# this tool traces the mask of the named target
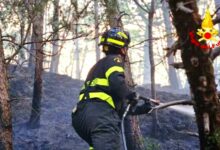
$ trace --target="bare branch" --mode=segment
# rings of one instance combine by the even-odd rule
[[[139,61],[130,62],[131,65],[134,64],[143,62],[143,60],[139,60]]]
[[[93,0],[90,0],[79,13],[80,14],[82,14],[78,17],[82,17],[81,16],[87,9],[89,5],[92,1]]]
[[[176,100],[178,101],[173,101],[165,103],[160,103],[160,105],[154,107],[153,110],[163,109],[171,106],[178,105],[193,105],[193,101],[191,100]]]
[[[75,1],[71,1],[71,6],[72,4],[75,10],[76,16],[74,16],[75,21],[76,20],[79,20],[80,18],[85,16],[87,13],[87,9],[89,5],[92,1],[93,0],[91,0],[87,2],[82,9],[83,10],[78,10],[78,4],[77,3],[79,2]]]
[[[141,44],[150,40],[150,39],[146,39],[142,41],[141,41],[136,44],[129,46],[129,48],[131,48]],[[160,40],[162,38],[152,38],[151,40]]]
[[[170,48],[168,47],[169,48],[165,48],[163,49],[168,51],[166,55],[166,57],[168,57],[173,53],[174,56],[176,52],[179,48],[180,50],[180,45],[178,41],[174,42]]]
[[[134,0],[134,1],[138,7],[139,7],[144,11],[148,13],[149,13],[149,10],[144,8],[137,0]]]
[[[178,62],[176,63],[168,64],[170,65],[177,69],[184,69],[184,66],[182,62]]]
[[[177,9],[175,10],[180,10],[186,13],[191,13],[194,11],[192,9],[185,7],[185,5],[190,3],[192,2],[183,3],[185,2],[178,2],[176,6],[177,6]]]
[[[53,39],[49,39],[42,41],[36,41],[26,42],[22,44],[25,45],[36,43],[45,43],[55,41],[66,41],[73,40],[78,38],[85,37],[91,34],[93,32],[91,31],[88,33],[83,33],[80,35],[75,37],[69,38],[61,38]],[[2,41],[5,41],[10,42],[17,46],[21,46],[21,44],[19,44],[7,39],[2,39]]]
[[[20,51],[24,46],[24,44],[27,38],[31,28],[31,23],[29,23],[28,26],[28,28],[27,28],[25,37],[22,39],[21,38],[21,43],[19,44],[15,44],[19,46],[18,47],[16,51],[15,50],[14,54],[11,54],[13,55],[8,58],[4,60],[8,60],[8,61],[4,63],[7,65],[8,65]],[[12,38],[13,42],[11,43],[15,43],[14,40],[16,39]],[[3,38],[2,41],[4,41]]]
[[[213,17],[220,9],[220,7],[218,7],[215,12],[211,15]]]
[[[48,37],[46,40],[40,41],[34,41],[21,43],[17,43],[13,41],[6,39],[2,39],[2,41],[5,41],[13,43],[14,45],[18,47],[18,49],[9,57],[5,59],[5,64],[8,65],[20,51],[22,47],[23,48],[27,50],[29,50],[24,46],[26,45],[36,43],[42,43],[43,46],[46,43],[54,41],[67,41],[72,40],[83,37],[86,37],[92,33],[94,31],[91,31],[87,33],[82,33],[81,35],[66,39],[67,38],[62,39],[60,38],[54,39],[50,39],[50,38],[52,34],[49,36]],[[49,56],[53,56],[57,54],[51,54],[53,55],[43,53],[43,54]]]
[[[145,4],[145,0],[141,0],[144,5],[148,11],[149,9],[150,11],[150,9],[146,3]]]

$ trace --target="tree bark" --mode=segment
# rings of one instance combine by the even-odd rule
[[[59,0],[54,0],[53,3],[54,7],[53,22],[52,26],[54,34],[53,37],[53,39],[59,39],[59,12],[60,11]],[[60,56],[59,49],[59,41],[54,41],[52,42],[53,46],[53,52],[54,56],[52,56],[52,58],[50,66],[50,72],[57,73],[58,73],[59,60]]]
[[[219,7],[220,8],[220,0],[213,0],[215,1],[215,5],[216,11]],[[220,18],[220,10],[216,13],[217,18]],[[218,27],[220,31],[220,23],[218,26]]]
[[[125,125],[124,123],[125,129],[125,133],[127,144],[127,146],[128,150],[144,150],[143,137],[141,133],[141,129],[140,131],[138,116],[133,116],[129,115],[125,120]],[[127,84],[131,87],[134,87],[134,82],[132,78],[131,67],[130,68],[130,63],[128,55],[127,54],[125,61],[125,75]]]
[[[148,30],[149,46],[149,56],[150,60],[151,76],[151,96],[154,100],[156,98],[155,83],[155,65],[154,61],[153,46],[153,39],[152,34],[153,36],[152,32],[153,24],[153,18],[155,11],[154,0],[151,1],[151,6],[148,17],[149,22],[148,26]]]
[[[33,43],[30,45],[30,49],[28,61],[28,69],[32,76],[35,74],[32,72],[34,72],[35,64],[36,51],[36,47],[35,43]],[[29,14],[29,18],[28,22],[31,24],[32,24],[31,42],[36,41],[35,36],[33,32],[34,32],[33,21],[32,19],[34,18],[33,7],[32,7],[34,4],[33,0],[30,0],[26,2],[27,7],[26,5]]]
[[[32,43],[30,47],[29,57],[28,62],[28,68],[31,74],[32,73],[34,72],[35,64],[36,51],[36,47],[35,43]],[[32,29],[31,42],[36,41],[35,36],[33,32],[34,31],[33,26],[32,24]]]
[[[31,116],[29,121],[29,125],[31,128],[35,128],[39,127],[40,123],[41,104],[42,94],[42,81],[43,63],[43,43],[40,41],[43,41],[43,31],[44,13],[43,8],[45,4],[43,4],[41,0],[39,0],[35,2],[35,7],[41,5],[41,11],[38,10],[35,17],[33,21],[33,32],[36,42],[35,40],[36,54],[36,60],[35,58],[36,63],[35,68],[34,85],[33,94],[32,107]]]
[[[4,61],[4,52],[3,47],[1,29],[0,32],[0,149],[3,150],[12,150],[12,130],[11,113],[9,101],[8,88],[8,84],[7,77],[6,68],[3,61]]]
[[[108,22],[110,27],[114,27],[117,26],[117,20],[116,22],[115,18],[119,13],[119,7],[118,0],[104,0],[106,7],[105,13],[106,12],[107,12],[107,16]]]
[[[203,150],[207,149],[214,150],[220,150],[220,103],[217,93],[212,62],[210,58],[209,53],[203,49],[199,46],[192,44],[189,33],[194,33],[194,37],[198,42],[198,38],[196,35],[197,28],[201,28],[201,18],[198,11],[196,0],[170,0],[168,1],[173,17],[173,23],[176,29],[182,51],[181,55],[184,66],[186,73],[190,86],[192,97],[195,103],[194,108],[196,114],[196,118],[199,132],[200,144],[200,149]],[[184,8],[178,7],[180,4],[184,4]],[[189,11],[190,8],[193,12]],[[204,44],[205,43],[199,43]]]
[[[153,35],[152,31],[153,27],[153,19],[155,11],[155,1],[153,0],[151,0],[151,4],[150,9],[148,15],[148,20],[149,22],[148,27],[148,31],[149,47],[149,56],[150,64],[151,84],[151,98],[156,99],[155,81],[155,66],[153,50]],[[157,136],[158,124],[157,111],[158,110],[154,111],[152,115],[153,119],[152,128],[152,136],[156,137]]]

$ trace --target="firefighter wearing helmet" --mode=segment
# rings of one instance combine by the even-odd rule
[[[125,81],[124,66],[124,62],[125,56],[127,52],[130,41],[130,36],[128,32],[124,31],[119,28],[112,28],[105,32],[104,32],[100,39],[100,45],[102,45],[102,50],[107,56],[100,60],[93,66],[89,72],[85,82],[80,92],[79,97],[79,102],[77,103],[77,107],[74,108],[72,114],[72,124],[75,130],[79,135],[83,139],[90,145],[90,149],[101,150],[120,150],[120,123],[122,114],[126,105],[127,101],[133,104],[137,104],[137,96],[138,94],[129,88]],[[145,104],[142,111],[144,113],[148,112],[151,108],[150,104]]]

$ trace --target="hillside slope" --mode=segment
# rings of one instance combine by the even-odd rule
[[[12,73],[17,77],[10,81],[10,93],[12,98],[17,98],[11,101],[13,121],[13,134],[14,150],[84,150],[88,149],[88,145],[78,137],[71,125],[71,112],[74,105],[76,104],[79,91],[83,81],[75,80],[67,76],[44,72],[43,79],[43,97],[42,102],[41,125],[39,129],[28,129],[26,125],[29,119],[31,109],[32,81],[28,78],[29,74],[23,69]],[[197,130],[194,118],[186,115],[181,114],[173,110],[165,109],[158,112],[159,116],[160,128],[158,132],[158,137],[155,139],[150,137],[151,125],[152,119],[150,115],[144,115],[140,117],[141,127],[142,132],[145,138],[147,148],[166,150],[199,150],[199,145],[198,138],[185,133],[185,131],[196,132]],[[176,95],[165,92],[158,92],[157,97],[163,101],[168,101],[182,99],[189,99],[189,96],[185,95]],[[145,96],[149,95],[150,91],[141,87],[137,90]]]

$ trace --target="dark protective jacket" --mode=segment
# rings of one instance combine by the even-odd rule
[[[124,102],[123,101],[126,97],[126,96],[131,94],[133,92],[127,86],[125,82],[124,69],[124,62],[120,55],[108,55],[102,59],[94,65],[90,71],[84,84],[80,92],[80,96],[79,97],[80,101],[77,105],[77,109],[72,114],[72,124],[75,130],[81,138],[85,140],[90,146],[94,147],[95,150],[120,150],[120,120],[119,115],[122,110]]]
[[[80,101],[88,99],[92,100],[93,99],[97,99],[103,101],[107,103],[114,109],[119,113],[123,106],[123,101],[127,96],[131,95],[132,91],[126,84],[125,82],[124,67],[124,62],[121,56],[119,55],[107,55],[106,57],[102,59],[92,67],[82,88],[80,94]]]
[[[123,111],[125,103],[124,100],[127,99],[131,99],[130,95],[133,95],[133,91],[128,87],[125,81],[124,68],[124,62],[120,55],[108,55],[99,61],[94,65],[90,71],[84,84],[80,92],[79,101],[76,111],[73,111],[72,116],[72,124],[75,130],[81,138],[85,140],[90,146],[94,147],[95,150],[120,150],[120,120],[119,116],[122,116]],[[135,112],[148,112],[150,107],[144,105],[141,107],[138,106],[134,108],[144,108],[142,109],[137,109],[140,111],[133,111],[129,114],[135,114]]]

